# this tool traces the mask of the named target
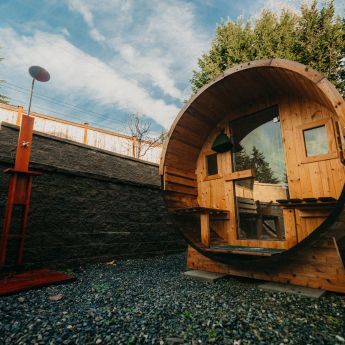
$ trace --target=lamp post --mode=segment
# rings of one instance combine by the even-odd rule
[[[23,261],[24,246],[26,234],[26,230],[30,201],[32,182],[33,177],[42,174],[29,170],[29,166],[34,124],[34,117],[30,116],[31,105],[35,80],[42,82],[47,82],[50,78],[49,73],[43,68],[39,66],[31,66],[28,71],[33,79],[31,88],[29,106],[27,115],[22,115],[17,147],[15,163],[14,168],[6,169],[5,172],[11,174],[9,185],[7,201],[2,233],[0,243],[0,268],[6,264],[7,243],[10,238],[9,235],[11,227],[12,214],[14,206],[21,206],[23,210],[21,224],[21,234],[14,237],[16,241],[19,241],[18,246],[18,253],[15,261],[17,265],[21,265]]]

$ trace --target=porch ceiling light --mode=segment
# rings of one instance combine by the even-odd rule
[[[212,150],[218,153],[223,153],[232,150],[233,146],[233,144],[231,140],[224,132],[224,130],[222,130],[222,132],[217,136],[212,145]]]

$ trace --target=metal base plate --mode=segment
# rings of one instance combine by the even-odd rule
[[[45,269],[40,269],[38,270],[34,270],[10,276],[0,280],[0,296],[12,294],[22,291],[60,283],[73,281],[77,278],[75,276],[69,275],[62,272],[58,272]]]

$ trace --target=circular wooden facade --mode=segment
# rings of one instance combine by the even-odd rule
[[[185,104],[171,127],[163,148],[159,173],[163,176],[165,202],[173,220],[190,245],[188,263],[189,267],[285,282],[278,271],[268,277],[262,271],[276,263],[289,262],[293,267],[285,275],[291,283],[318,287],[307,278],[301,284],[296,273],[301,266],[292,259],[301,256],[307,258],[318,249],[320,259],[327,260],[337,254],[333,270],[343,270],[335,288],[322,286],[329,290],[345,292],[345,227],[342,220],[345,200],[344,185],[345,181],[344,152],[345,102],[334,86],[322,75],[309,67],[296,62],[279,59],[268,59],[246,63],[227,70],[217,78],[202,88]],[[286,182],[277,187],[271,181],[259,181],[252,169],[236,169],[235,149],[215,154],[212,145],[221,133],[234,141],[237,135],[238,142],[265,123],[260,117],[269,119],[279,127]],[[241,217],[248,223],[259,224],[271,237],[267,236],[259,229],[257,235],[241,232]],[[307,268],[302,268],[311,276],[310,267],[323,264],[315,261],[310,264],[306,258]],[[284,199],[278,198],[283,190],[287,193]],[[249,179],[251,184],[240,182]],[[212,158],[215,166],[210,169]],[[272,140],[272,150],[276,148]],[[325,254],[326,246],[330,252]],[[248,265],[256,268],[249,270]]]

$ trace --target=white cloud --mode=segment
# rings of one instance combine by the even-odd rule
[[[69,0],[67,1],[69,8],[73,11],[75,11],[82,15],[83,18],[86,23],[91,27],[93,27],[93,17],[92,12],[86,1],[80,0]]]
[[[185,2],[184,1],[169,1],[165,2],[159,1],[155,4],[154,14],[148,20],[148,26],[145,34],[149,39],[162,47],[162,49],[167,49],[168,54],[172,55],[174,61],[182,62],[184,66],[184,73],[186,70],[190,71],[195,66],[197,57],[201,56],[201,53],[209,48],[210,36],[203,31],[202,26],[196,25],[197,21],[195,17],[195,9],[193,5]]]
[[[197,58],[201,56],[202,52],[207,50],[211,36],[205,33],[202,27],[197,25],[197,19],[195,15],[196,8],[191,4],[180,0],[167,0],[163,2],[158,0],[147,1],[139,0],[134,2],[121,0],[106,1],[84,0],[81,4],[80,0],[66,0],[72,10],[81,14],[90,29],[90,36],[115,54],[111,64],[121,70],[122,75],[136,79],[148,86],[152,85],[159,88],[163,94],[179,100],[183,99],[183,91],[179,89],[179,84],[186,84],[192,75],[192,70],[196,68]],[[181,88],[185,89],[185,85]]]
[[[89,33],[91,38],[100,43],[105,41],[105,38],[94,25],[94,20],[92,12],[92,8],[88,5],[87,1],[79,0],[67,0],[67,3],[70,9],[71,10],[76,12],[80,14],[83,18],[86,23],[89,27],[90,28]]]
[[[105,41],[106,40],[105,36],[104,36],[96,29],[94,28],[90,30],[90,35],[95,41],[100,42],[100,43]]]
[[[49,71],[52,77],[49,83],[50,94],[55,93],[66,96],[72,94],[76,97],[92,100],[100,104],[111,105],[125,111],[135,111],[150,117],[165,127],[169,126],[172,120],[178,112],[178,108],[173,104],[167,104],[164,100],[154,98],[135,81],[121,77],[119,73],[95,57],[88,55],[71,44],[61,36],[44,33],[37,33],[33,36],[20,36],[11,29],[0,29],[0,35],[2,39],[3,52],[6,53],[2,66],[12,77],[16,76],[27,77],[27,67],[31,65],[41,65]]]
[[[278,15],[280,14],[282,10],[288,10],[296,14],[299,14],[300,5],[302,1],[300,0],[260,0],[253,3],[251,1],[250,4],[251,4],[248,9],[249,16],[250,16],[255,19],[256,19],[260,16],[262,11],[267,9]]]
[[[26,36],[21,36],[10,30],[1,30],[3,53],[7,47],[7,55],[5,61],[0,67],[11,68],[11,77],[6,80],[14,80],[16,75],[25,73],[21,66],[28,66],[32,64],[41,64],[52,72],[51,87],[61,95],[83,100],[92,99],[95,103],[112,104],[120,110],[135,111],[144,114],[167,127],[178,111],[178,107],[190,94],[189,80],[192,75],[192,70],[197,67],[197,59],[208,47],[213,33],[206,32],[196,16],[197,8],[190,2],[182,0],[110,0],[64,0],[70,11],[81,16],[86,25],[86,33],[91,39],[88,48],[97,58],[90,56],[69,42],[75,42],[73,25],[67,26],[70,13],[66,13],[66,28],[55,30],[58,35],[48,34],[49,26],[42,31],[40,24],[33,30],[25,31]],[[87,42],[87,38],[83,37],[83,43]]]
[[[70,37],[70,34],[67,28],[61,28],[57,31],[59,31],[66,37]]]
[[[128,44],[122,44],[117,47],[122,58],[121,63],[127,66],[126,74],[137,76],[143,76],[144,83],[146,78],[150,79],[153,83],[153,85],[159,87],[163,93],[177,99],[182,99],[182,92],[176,87],[173,77],[169,71],[169,68],[171,64],[171,60],[165,56],[159,56],[159,52],[145,55],[139,52],[132,46]]]
[[[297,0],[275,0],[277,1],[271,0],[266,0],[265,3],[264,7],[278,14],[280,14],[282,10],[288,10],[297,14],[298,13],[300,12],[300,6],[302,2],[303,1]]]

